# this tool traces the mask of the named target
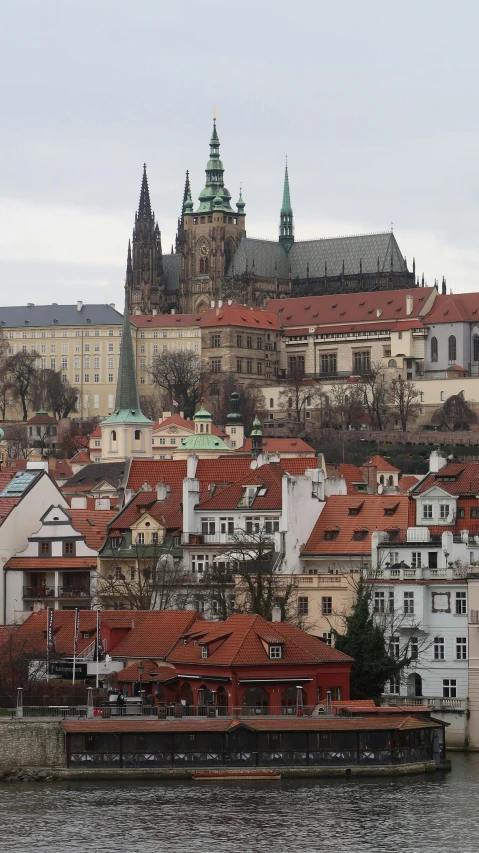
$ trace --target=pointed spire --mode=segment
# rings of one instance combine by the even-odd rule
[[[128,243],[127,264],[127,282],[132,274],[132,260],[131,245],[131,241],[130,239]]]
[[[115,404],[115,410],[127,410],[136,414],[140,415],[140,408],[134,356],[127,296],[125,290],[125,302],[121,346]]]
[[[183,194],[182,213],[184,210],[184,206],[189,194],[191,193],[190,181],[189,176],[189,170],[187,170],[186,173],[184,192]]]
[[[280,213],[280,235],[279,240],[288,253],[294,241],[293,222],[293,212],[291,204],[289,182],[288,166],[286,161],[284,177],[283,194],[282,206]]]
[[[255,418],[253,422],[253,428],[250,435],[251,441],[251,454],[255,459],[262,451],[263,434],[261,427],[261,423],[258,417],[258,413],[256,409],[255,414]]]
[[[150,198],[147,175],[146,168],[146,164],[144,164],[142,181],[138,211],[138,219],[153,219]]]

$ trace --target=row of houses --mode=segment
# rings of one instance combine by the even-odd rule
[[[262,388],[266,401],[274,400],[271,415],[281,411],[279,400],[271,390],[299,371],[327,386],[368,372],[372,365],[381,365],[393,374],[419,383],[425,417],[441,402],[441,390],[446,398],[463,390],[467,399],[478,399],[475,392],[479,376],[479,335],[476,294],[439,294],[435,287],[418,287],[407,290],[380,291],[267,300],[264,308],[243,306],[232,301],[213,303],[203,314],[142,314],[138,311],[130,317],[138,385],[142,396],[153,394],[150,366],[161,355],[189,352],[220,378],[234,373],[239,387],[253,383]],[[87,305],[80,301],[75,305],[28,306],[0,308],[0,323],[10,354],[37,352],[39,369],[60,371],[63,380],[79,389],[78,412],[79,418],[104,417],[113,413],[124,319],[113,305]],[[451,380],[450,393],[428,380]]]

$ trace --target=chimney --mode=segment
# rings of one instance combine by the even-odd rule
[[[380,308],[377,308],[376,310],[376,314],[377,318],[380,318],[383,312],[384,311]]]
[[[435,450],[431,452],[429,459],[429,473],[438,473],[447,463],[447,459],[438,451]]]
[[[281,609],[279,606],[275,605],[272,609],[272,622],[282,622]]]
[[[411,314],[413,310],[413,298],[411,295],[407,295],[406,298],[406,314],[407,316],[411,315]]]
[[[228,299],[227,303],[230,307],[231,306],[233,301],[232,299]]]
[[[155,307],[152,311],[152,316],[156,316],[157,314],[158,313],[156,308]]]
[[[223,305],[223,300],[218,300],[218,308],[221,309]]]
[[[176,314],[176,309],[174,308],[171,309],[171,314],[174,315]]]
[[[210,303],[210,307],[213,308],[215,307],[215,302],[213,299]]]
[[[77,311],[79,312],[81,311],[83,306],[83,302],[79,300],[77,302]]]
[[[135,311],[135,315],[137,316],[141,315],[142,312],[141,311],[139,308],[136,308]]]
[[[196,472],[199,459],[196,454],[189,454],[187,457],[187,478],[194,479],[196,475]]]
[[[168,494],[168,490],[166,482],[161,482],[156,485],[157,500],[162,502],[162,501],[166,500]]]

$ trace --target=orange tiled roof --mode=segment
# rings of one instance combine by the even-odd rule
[[[48,461],[49,469],[49,473],[53,478],[64,479],[71,477],[73,472],[69,461],[64,459],[57,459],[53,457],[49,457]],[[88,456],[88,461],[92,461],[89,458]]]
[[[266,495],[256,497],[248,509],[252,511],[281,509],[282,503],[282,480],[284,473],[283,468],[277,463],[270,463],[262,466],[255,471],[251,471],[239,481],[225,488],[220,488],[210,497],[202,501],[198,506],[203,510],[232,510],[237,507],[243,492],[244,486],[251,485],[257,485],[266,489]]]
[[[161,431],[170,427],[175,426],[194,432],[195,428],[193,422],[187,420],[176,413],[175,413],[162,421],[155,421],[153,428],[153,434],[155,435],[157,431]]]
[[[112,510],[70,509],[68,511],[71,518],[74,529],[85,536],[86,542],[89,547],[98,551],[103,544],[106,536],[107,527],[109,523],[115,516],[116,512]]]
[[[452,495],[475,495],[479,494],[479,462],[466,462],[462,463],[454,462],[449,462],[437,473],[430,473],[419,482],[418,486],[414,490],[414,494],[419,494],[424,492],[435,485]],[[449,481],[445,478],[455,478]]]
[[[11,511],[20,501],[22,497],[16,497],[14,498],[0,498],[0,527],[4,522],[6,518],[7,518]]]
[[[349,663],[353,660],[347,655],[337,650],[315,637],[302,631],[289,623],[281,622],[270,623],[257,615],[238,614],[231,617],[224,622],[203,622],[194,624],[190,630],[185,632],[188,640],[185,646],[183,639],[179,642],[169,656],[169,660],[177,665],[198,664],[207,667],[218,665],[225,666],[249,666],[269,664],[273,667],[294,664]],[[283,645],[282,659],[270,660],[268,649],[264,647],[262,639]],[[209,653],[206,659],[201,658],[201,645],[207,645]]]
[[[328,478],[331,478],[341,476],[346,482],[348,495],[358,495],[358,490],[355,484],[358,483],[360,484],[365,482],[362,472],[358,467],[352,464],[341,463],[337,465],[327,464],[326,467]]]
[[[422,478],[415,475],[403,475],[399,481],[399,487],[400,493],[405,494],[409,492],[413,488],[418,485],[418,481]]]
[[[376,530],[388,530],[396,528],[405,531],[408,525],[408,496],[394,495],[395,496],[362,494],[357,496],[332,496],[327,499],[325,507],[319,517],[307,542],[302,551],[302,555],[371,555],[371,535]],[[360,530],[367,531],[364,539],[357,540],[353,539],[354,532]],[[324,539],[325,532],[337,529],[338,533],[334,539]],[[385,508],[391,509],[397,505],[393,515],[385,515]],[[355,514],[350,514],[350,509],[360,510]]]
[[[475,321],[479,321],[479,308],[477,292],[466,293],[446,295],[438,295],[435,300],[431,310],[427,315],[426,319],[428,325],[447,323]]]
[[[70,462],[72,463],[87,464],[91,464],[92,460],[87,449],[82,448],[71,458]],[[72,470],[69,476],[72,476]]]
[[[251,308],[234,303],[230,306],[226,304],[219,308],[215,308],[209,309],[203,313],[201,320],[201,327],[225,327],[229,326],[242,327],[250,329],[261,329],[271,331],[279,331],[278,318],[277,313],[256,307]]]
[[[378,455],[375,455],[366,462],[364,464],[365,467],[370,466],[375,466],[379,472],[387,471],[390,472],[399,473],[399,469],[393,466],[386,460],[382,456]]]
[[[144,509],[156,520],[169,529],[177,529],[182,527],[182,491],[177,489],[170,492],[164,501],[158,501],[156,491],[140,491],[115,518],[112,528],[123,530],[130,528],[140,517],[140,508]]]
[[[158,666],[155,661],[150,659],[146,660],[141,660],[143,667],[143,672],[141,680],[145,683],[149,682],[164,681],[176,677],[176,670],[173,666],[162,663]],[[138,668],[140,661],[138,661],[118,672],[118,679],[120,683],[131,682],[137,682],[140,680]]]
[[[96,568],[97,563],[95,556],[87,557],[66,557],[62,556],[53,558],[33,557],[24,556],[26,557],[11,557],[5,564],[5,568],[10,569],[20,569],[24,571],[28,571],[32,569],[50,570],[55,569],[61,570],[68,569],[87,569]]]

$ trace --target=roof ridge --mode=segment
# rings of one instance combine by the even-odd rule
[[[237,659],[249,634],[250,631],[254,626],[257,619],[264,619],[257,614],[249,614],[251,621],[249,625],[246,629],[243,638],[236,651],[232,659],[231,664],[233,665]]]

